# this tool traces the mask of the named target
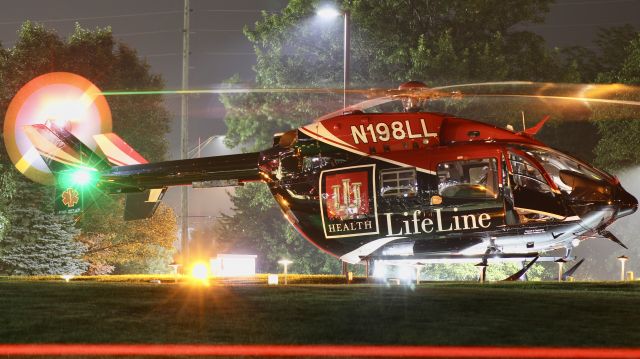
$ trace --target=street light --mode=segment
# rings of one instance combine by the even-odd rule
[[[290,260],[285,259],[278,261],[278,263],[284,266],[284,284],[287,285],[288,266],[289,264],[294,263]]]
[[[350,59],[350,14],[349,10],[343,10],[341,11],[331,6],[327,5],[320,8],[315,12],[317,16],[323,19],[333,19],[341,15],[344,17],[344,27],[343,50],[343,107],[347,108],[347,92],[349,81]]]

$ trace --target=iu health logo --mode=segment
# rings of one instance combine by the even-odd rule
[[[378,233],[377,215],[376,211],[374,189],[374,165],[367,165],[323,171],[320,177],[320,185],[322,192],[320,202],[325,238],[334,238],[358,236]]]

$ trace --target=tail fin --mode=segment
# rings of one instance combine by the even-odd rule
[[[115,133],[93,135],[99,148],[111,164],[117,166],[121,166],[141,164],[145,164],[149,162]],[[163,197],[167,190],[167,186],[162,188],[149,189],[142,192],[130,193],[126,195],[124,215],[124,220],[135,220],[149,218],[154,214]]]
[[[90,168],[100,171],[108,170],[110,166],[104,159],[98,155],[68,131],[53,124],[48,125],[38,124],[33,125],[28,125],[24,127],[25,133],[54,175],[59,172],[68,170],[84,168],[86,169]]]
[[[117,165],[125,165],[147,163],[145,159],[115,134],[104,134],[93,136],[106,158],[93,151],[68,131],[53,124],[45,125],[37,124],[25,126],[25,133],[56,178],[56,213],[78,213],[86,206],[92,204],[94,197],[92,191],[99,180],[100,174],[111,171],[111,163]],[[143,219],[151,217],[157,208],[167,188],[150,189],[140,192],[128,193],[125,202],[125,220]]]

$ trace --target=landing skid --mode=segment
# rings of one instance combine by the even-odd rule
[[[501,254],[462,256],[460,255],[433,255],[411,256],[373,256],[368,258],[377,263],[389,265],[412,265],[435,264],[442,264],[475,263],[482,262],[489,265],[493,264],[506,262],[521,263],[525,261],[531,261],[536,257],[538,262],[554,262],[560,259],[570,261],[576,258],[572,256],[568,257],[564,256],[541,256],[537,253],[518,253],[514,254]]]

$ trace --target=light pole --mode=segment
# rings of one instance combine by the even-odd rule
[[[345,10],[341,11],[331,6],[325,6],[318,9],[316,13],[320,18],[327,19],[331,19],[342,15],[344,19],[343,40],[343,107],[347,108],[347,91],[349,86],[350,72],[350,10]]]
[[[278,262],[278,263],[284,266],[284,284],[286,285],[288,284],[287,280],[288,272],[288,265],[292,263],[292,261],[290,260],[284,259],[279,261]]]

